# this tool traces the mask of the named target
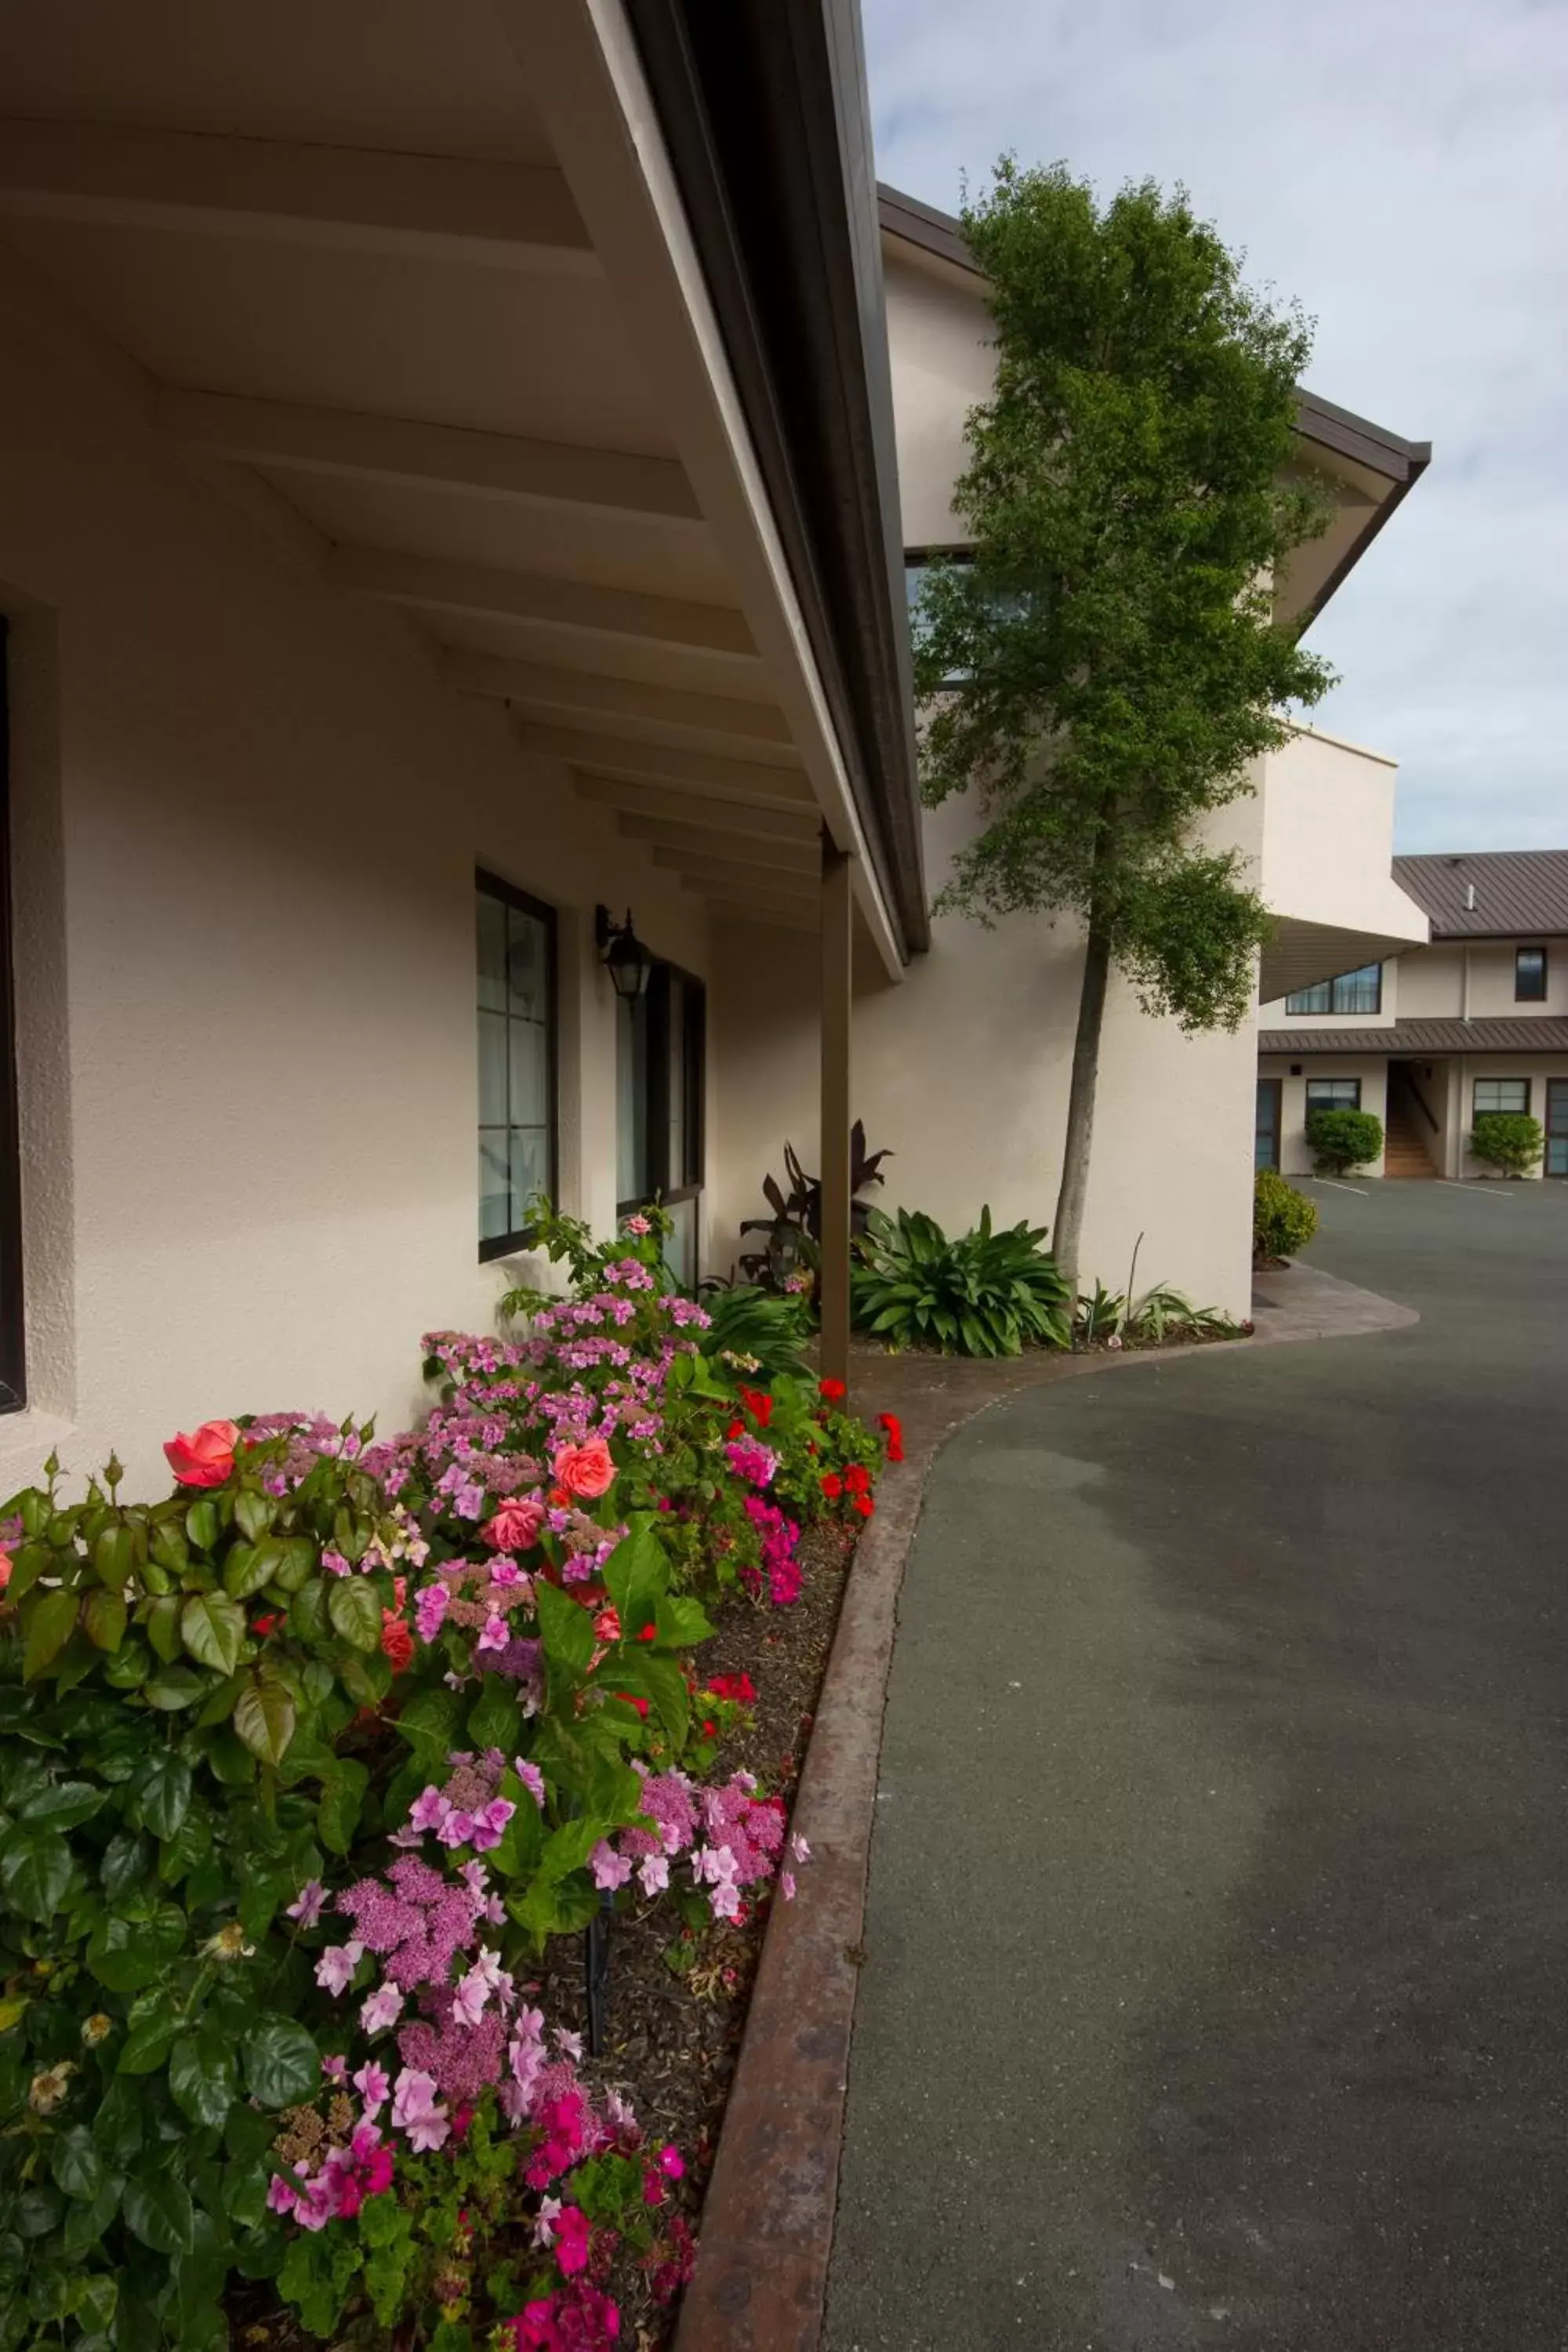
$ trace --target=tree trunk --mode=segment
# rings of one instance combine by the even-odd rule
[[[1051,1246],[1060,1271],[1075,1297],[1078,1289],[1079,1250],[1090,1160],[1101,1033],[1110,960],[1109,929],[1103,919],[1090,914],[1075,1039],[1059,1190]]]

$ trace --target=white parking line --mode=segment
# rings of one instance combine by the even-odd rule
[[[1455,1180],[1437,1180],[1447,1188],[1459,1190],[1469,1196],[1498,1200],[1509,1197],[1500,1187],[1496,1187],[1482,1181],[1461,1181]]]
[[[1333,1180],[1330,1180],[1313,1176],[1301,1181],[1321,1184],[1330,1189],[1338,1189],[1354,1193],[1361,1197],[1368,1197],[1367,1188],[1357,1187]]]

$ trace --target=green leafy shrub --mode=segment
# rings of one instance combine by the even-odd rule
[[[1544,1147],[1544,1133],[1541,1122],[1526,1113],[1482,1113],[1476,1117],[1470,1140],[1471,1152],[1484,1164],[1509,1175],[1522,1176],[1541,1160]]]
[[[1026,1346],[1068,1347],[1071,1339],[1071,1297],[1052,1256],[1041,1247],[1046,1229],[1019,1224],[995,1232],[986,1206],[977,1227],[952,1241],[931,1217],[900,1210],[895,1219],[872,1210],[852,1268],[852,1301],[856,1324],[896,1346],[933,1346],[944,1352],[986,1358],[1016,1355]]]
[[[1316,1234],[1319,1219],[1316,1204],[1290,1184],[1274,1169],[1259,1169],[1255,1179],[1253,1246],[1255,1258],[1264,1260],[1292,1257],[1305,1248]]]
[[[1321,1170],[1341,1175],[1377,1160],[1384,1147],[1382,1122],[1372,1113],[1347,1108],[1315,1109],[1309,1114],[1306,1124],[1307,1139]]]
[[[765,1380],[779,1376],[805,1377],[810,1370],[804,1350],[810,1334],[808,1311],[801,1296],[774,1292],[751,1283],[712,1284],[703,1289],[702,1301],[710,1318],[709,1329],[698,1336],[702,1353],[710,1358],[750,1360],[746,1368]]]

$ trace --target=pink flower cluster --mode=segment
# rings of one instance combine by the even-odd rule
[[[395,2157],[374,2121],[361,2117],[346,2146],[331,2146],[318,2167],[306,2158],[296,2159],[290,2168],[291,2177],[275,2173],[270,2180],[267,2201],[272,2212],[292,2215],[302,2227],[314,2232],[334,2219],[353,2219],[367,2196],[386,2192],[393,2184]]]
[[[747,1436],[730,1440],[725,1448],[726,1457],[732,1471],[753,1486],[763,1487],[770,1484],[779,1466],[779,1456],[759,1440]]]
[[[763,1571],[766,1575],[770,1600],[775,1607],[792,1606],[799,1597],[804,1575],[798,1559],[799,1527],[778,1506],[765,1502],[756,1494],[744,1496],[744,1509],[760,1535]]]
[[[655,1775],[633,1759],[643,1781],[641,1811],[650,1826],[632,1826],[596,1844],[589,1858],[590,1874],[602,1891],[626,1885],[635,1874],[642,1893],[652,1897],[668,1887],[670,1862],[686,1857],[694,1886],[704,1891],[713,1917],[737,1921],[742,1915],[742,1891],[775,1876],[786,1839],[782,1799],[758,1799],[754,1776],[742,1770],[717,1787],[700,1787],[678,1769]],[[779,1883],[786,1900],[795,1895],[794,1876],[785,1871]],[[791,1848],[799,1861],[808,1858],[804,1841],[795,1840]]]

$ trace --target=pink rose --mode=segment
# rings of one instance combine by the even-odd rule
[[[545,1521],[545,1507],[535,1498],[507,1500],[480,1531],[481,1539],[494,1549],[508,1552],[529,1548],[536,1542]]]
[[[4,1592],[10,1581],[13,1570],[13,1562],[10,1553],[0,1549],[0,1592]]]
[[[604,1496],[615,1479],[616,1470],[606,1442],[595,1437],[579,1446],[564,1445],[553,1456],[552,1470],[556,1484],[571,1496],[581,1500],[596,1500]]]
[[[192,1433],[178,1433],[163,1448],[178,1484],[205,1487],[222,1486],[234,1471],[235,1450],[241,1433],[237,1424],[227,1419],[206,1422]]]

